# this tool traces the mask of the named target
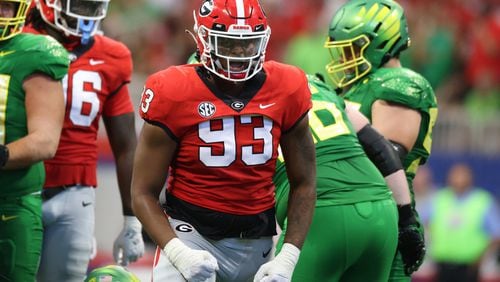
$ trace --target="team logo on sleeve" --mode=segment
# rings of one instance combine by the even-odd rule
[[[216,111],[216,108],[214,104],[210,102],[203,102],[198,105],[198,112],[200,115],[201,116],[206,118],[210,117],[214,115]]]

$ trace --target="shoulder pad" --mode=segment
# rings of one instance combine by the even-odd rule
[[[421,75],[409,69],[403,68],[384,68],[375,72],[371,78],[375,85],[375,86],[370,89],[376,97],[378,99],[384,100],[404,105],[410,108],[419,109],[427,109],[430,107],[436,107],[437,104],[434,92],[428,81]]]

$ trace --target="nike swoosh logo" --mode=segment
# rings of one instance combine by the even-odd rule
[[[11,51],[1,51],[0,53],[0,57],[5,56],[11,54],[15,52],[15,50]]]
[[[270,248],[267,252],[263,252],[262,255],[263,258],[266,258],[269,254],[271,252],[272,248]]]
[[[106,63],[102,60],[98,60],[90,59],[89,62],[90,65],[93,66],[101,64],[102,64]]]
[[[86,202],[82,201],[82,206],[84,207],[88,206],[92,204],[92,202]]]
[[[259,108],[261,109],[265,109],[271,107],[277,103],[270,103],[272,104],[268,104],[262,105],[264,104],[259,104]]]
[[[1,219],[3,220],[1,221],[6,221],[14,219],[18,217],[19,216],[8,216],[2,215]]]

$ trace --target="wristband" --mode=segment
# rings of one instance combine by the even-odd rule
[[[412,208],[410,204],[405,204],[407,205],[398,206],[398,210],[399,218],[398,225],[401,226],[406,226],[411,225],[411,224],[416,222],[415,216]]]
[[[0,144],[0,168],[3,168],[6,164],[9,158],[9,151],[7,146],[3,145]]]
[[[133,216],[124,216],[124,224],[125,226],[139,229],[143,228],[141,223],[138,219],[137,217]]]
[[[163,248],[163,250],[168,258],[172,261],[175,261],[180,253],[189,248],[181,241],[181,240],[176,237],[172,239],[168,242],[167,242]]]
[[[284,260],[294,267],[298,261],[300,253],[300,249],[295,246],[295,245],[288,243],[284,243],[278,255],[280,259]]]

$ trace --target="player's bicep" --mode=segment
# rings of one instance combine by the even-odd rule
[[[315,150],[313,141],[309,126],[309,120],[306,114],[294,127],[294,128],[282,136],[280,143],[281,150],[285,161],[288,176],[291,187],[293,187],[300,183],[314,181],[315,175]]]
[[[381,100],[377,100],[372,106],[372,125],[387,139],[403,145],[407,151],[410,151],[414,145],[419,133],[421,120],[421,116],[419,112],[413,109]]]
[[[356,132],[359,132],[362,128],[368,124],[369,124],[369,120],[360,112],[352,105],[346,103],[346,107],[345,109],[346,113],[354,128]]]
[[[61,82],[42,74],[34,74],[26,79],[23,84],[26,95],[26,99],[25,103],[27,112],[28,132],[37,136],[35,140],[40,141],[40,146],[48,146],[57,148],[61,131],[64,114],[64,99],[62,86]]]
[[[171,163],[177,148],[177,143],[161,127],[147,123],[144,124],[140,134],[136,150],[133,168],[132,189],[132,196],[140,194],[150,194],[159,195],[168,175],[168,169]]]

